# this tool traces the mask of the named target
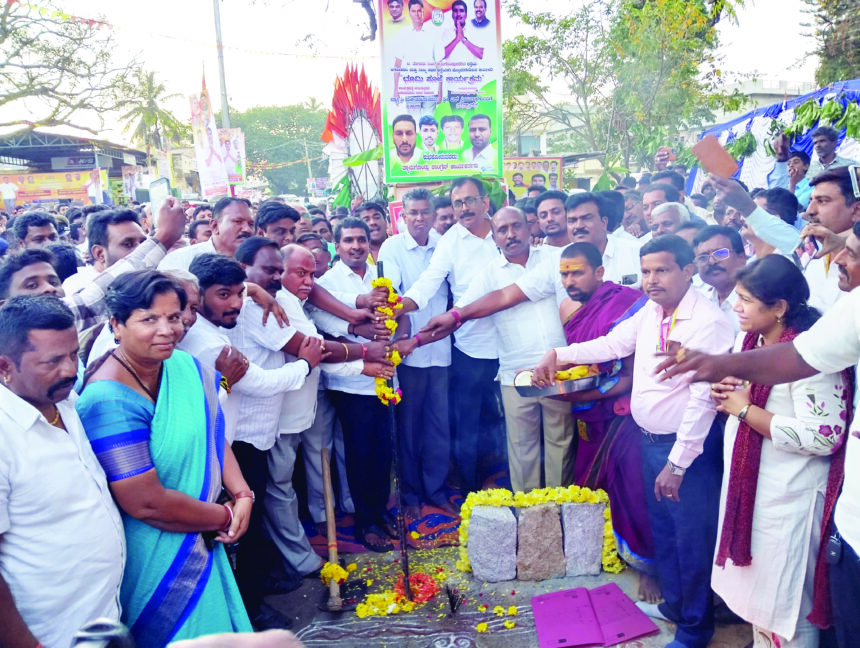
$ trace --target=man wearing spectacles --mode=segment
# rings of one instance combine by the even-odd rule
[[[738,271],[746,265],[747,261],[742,238],[738,232],[731,227],[721,226],[708,226],[700,231],[693,240],[695,253],[694,262],[702,284],[696,286],[720,308],[729,323],[733,326],[736,335],[740,330],[738,320],[733,308],[738,298],[735,288],[735,277]]]
[[[451,200],[457,222],[440,240],[427,268],[403,296],[403,313],[426,308],[446,279],[456,302],[464,296],[472,280],[500,255],[493,239],[489,214],[489,199],[482,181],[478,178],[463,177],[452,181]],[[463,486],[467,491],[478,490],[481,485],[477,469],[482,403],[487,414],[485,420],[499,420],[500,397],[494,382],[499,366],[495,331],[492,321],[485,319],[466,323],[456,329],[452,354],[451,377],[454,384],[454,416],[456,424],[453,440],[454,456],[463,474]],[[501,427],[494,424],[491,438],[498,450],[502,449]],[[432,342],[432,337],[422,335],[420,345]]]

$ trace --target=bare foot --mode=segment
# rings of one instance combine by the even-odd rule
[[[638,572],[639,578],[639,590],[638,595],[640,600],[650,603],[658,603],[662,600],[662,596],[660,588],[655,578],[642,572]]]

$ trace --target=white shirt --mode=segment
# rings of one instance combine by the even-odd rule
[[[63,289],[66,295],[71,295],[76,293],[88,286],[98,274],[94,266],[90,265],[86,265],[78,268],[77,272],[66,279],[62,284]]]
[[[549,349],[564,346],[566,342],[555,298],[550,296],[538,301],[528,301],[498,312],[490,317],[495,327],[500,366],[499,375],[501,384],[513,386],[516,371],[535,366]],[[551,254],[549,246],[531,248],[525,267],[511,262],[501,255],[485,268],[471,283],[466,293],[456,306],[464,306],[493,291],[510,285],[527,271],[543,263],[546,255]]]
[[[7,200],[16,198],[18,193],[18,188],[16,184],[9,182],[0,184],[0,197]]]
[[[111,496],[104,473],[91,448],[74,407],[76,394],[57,404],[67,431],[54,427],[32,406],[4,387],[0,386],[0,568],[0,574],[8,585],[17,608],[31,632],[47,648],[68,648],[74,635],[85,623],[99,617],[120,619],[119,590],[125,562],[125,537],[121,518]]]
[[[464,161],[478,164],[480,170],[485,173],[491,172],[496,170],[498,162],[497,152],[493,146],[489,144],[476,155],[475,155],[472,148],[468,148],[464,153]]]
[[[106,321],[99,334],[94,341],[86,362],[87,365],[93,361],[99,358],[106,353],[118,347],[113,333],[109,325]]]
[[[813,259],[807,265],[803,273],[807,281],[810,292],[809,305],[817,309],[823,313],[827,311],[841,298],[846,294],[839,287],[839,267],[831,260],[829,264],[825,258]]]
[[[331,292],[358,294],[366,293],[372,290],[372,282],[377,276],[376,267],[367,263],[363,279],[342,261],[318,279],[317,283]],[[342,376],[332,375],[327,378],[328,389],[361,395],[375,395],[375,384],[373,378],[361,375],[357,376]],[[362,344],[368,341],[348,333],[342,334],[345,321],[329,313],[313,307],[309,312],[315,324],[319,329],[337,337],[343,337],[351,341]]]
[[[821,373],[835,373],[860,362],[860,290],[855,288],[836,304],[817,322],[809,330],[798,335],[793,342],[795,348],[805,362]],[[844,481],[834,514],[835,523],[841,535],[855,551],[860,550],[860,472],[856,468],[860,463],[860,418],[857,414],[858,397],[855,390],[854,406],[855,414],[850,426],[851,433],[847,438]]]
[[[490,232],[483,238],[474,235],[459,223],[455,223],[439,240],[428,267],[403,296],[413,300],[420,310],[426,307],[447,278],[455,303],[463,297],[470,283],[484,267],[499,257],[499,252]],[[454,335],[454,344],[461,352],[474,358],[493,359],[498,357],[495,341],[495,332],[492,322],[484,318],[465,322]]]
[[[232,443],[236,434],[240,407],[242,399],[235,397],[239,395],[258,396],[262,394],[275,394],[298,388],[303,384],[307,373],[307,366],[304,362],[298,363],[282,364],[278,369],[263,369],[249,359],[249,368],[240,380],[231,385],[231,393],[226,395],[222,392],[220,399],[225,418],[227,440]],[[214,368],[218,356],[225,345],[231,345],[227,330],[210,323],[203,316],[199,316],[177,347],[181,350],[185,351],[206,365]],[[268,324],[277,327],[275,323]]]
[[[193,259],[200,255],[210,253],[217,253],[211,238],[209,240],[169,252],[158,265],[158,270],[177,269],[188,270]]]
[[[638,288],[640,284],[641,265],[639,255],[639,244],[609,235],[602,258],[604,270],[604,280],[626,286]],[[558,305],[568,296],[561,282],[559,265],[563,248],[549,247],[555,254],[547,255],[542,264],[530,270],[514,282],[530,300],[535,302],[555,294]]]
[[[426,246],[420,246],[407,231],[384,240],[379,253],[379,261],[383,262],[384,271],[398,294],[404,294],[416,281],[424,270],[428,267],[441,235],[431,228]],[[403,360],[405,366],[424,368],[434,366],[440,367],[449,366],[451,362],[451,341],[447,337],[443,340],[417,348],[412,354]],[[426,308],[408,314],[413,336],[434,316],[447,311],[448,287],[447,282],[443,280],[436,293],[430,300]]]
[[[266,326],[262,325],[263,309],[246,296],[235,327],[226,331],[232,343],[251,363],[264,370],[277,370],[285,366],[287,360],[282,349],[297,333],[293,325],[282,327],[270,320]],[[235,439],[250,443],[260,450],[267,450],[273,446],[277,436],[278,424],[285,396],[289,391],[301,388],[305,381],[303,380],[286,391],[270,391],[251,394],[238,390],[231,394],[227,402],[236,400],[237,418]],[[295,373],[296,378],[308,375],[308,364],[299,361]]]
[[[734,288],[724,301],[720,302],[718,292],[714,287],[699,280],[699,282],[693,281],[693,286],[709,299],[713,303],[719,307],[726,319],[733,328],[734,333],[737,335],[740,331],[740,327],[737,316],[733,309],[738,299],[737,291]]]
[[[290,391],[284,393],[278,424],[278,434],[298,434],[310,428],[315,418],[317,402],[317,392],[320,381],[321,370],[328,374],[346,376],[360,376],[364,366],[363,360],[358,359],[343,363],[322,363],[315,367],[299,389]],[[285,310],[291,326],[301,333],[308,337],[322,338],[313,322],[304,311],[302,302],[294,295],[282,288],[276,296],[278,302]],[[293,360],[294,356],[284,353],[288,359]]]
[[[407,27],[400,29],[394,37],[391,47],[391,51],[395,59],[400,59],[402,66],[418,66],[419,72],[425,72],[424,66],[432,66],[435,70],[435,63],[444,56],[444,45],[439,42],[439,29],[434,27],[432,23],[425,23],[420,30],[415,30],[411,24]]]

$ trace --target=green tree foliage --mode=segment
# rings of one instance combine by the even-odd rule
[[[508,9],[533,31],[533,35],[519,36],[504,43],[505,101],[510,133],[535,128],[558,132],[554,144],[557,151],[602,152],[604,161],[621,161],[626,168],[632,162],[647,163],[660,145],[669,144],[680,131],[701,124],[718,107],[735,108],[741,103],[738,95],[728,96],[722,91],[722,76],[713,54],[717,44],[716,23],[725,16],[734,16],[732,4],[726,1],[678,0],[587,0],[567,14],[526,11],[526,2],[512,1]]]
[[[325,123],[327,113],[317,101],[302,105],[256,107],[244,112],[230,112],[231,126],[242,128],[245,136],[247,162],[294,163],[281,168],[262,171],[262,175],[266,178],[275,194],[291,193],[301,195],[306,194],[306,180],[309,176],[307,158],[311,159],[310,166],[312,177],[323,177],[327,175],[327,161],[322,158],[323,143],[320,139]]]
[[[126,125],[125,132],[131,131],[132,142],[145,145],[148,159],[150,157],[152,148],[163,151],[168,141],[178,144],[189,136],[189,127],[163,107],[166,102],[181,95],[175,94],[167,94],[164,84],[156,81],[154,73],[137,69],[128,99],[133,106],[121,116]]]
[[[88,126],[89,120],[97,120],[103,126],[101,115],[124,107],[128,92],[127,78],[133,73],[134,61],[125,61],[116,55],[117,47],[115,33],[101,23],[91,20],[78,20],[62,11],[54,0],[43,0],[37,3],[11,1],[3,3],[0,9],[0,127],[20,125],[24,129],[45,126],[70,125],[96,133],[99,129]]]
[[[819,56],[819,65],[816,71],[816,82],[822,86],[835,82],[853,79],[860,77],[860,4],[855,0],[805,0],[815,18],[816,33],[818,47],[815,53]]]

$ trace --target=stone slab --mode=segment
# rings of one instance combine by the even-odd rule
[[[566,503],[561,505],[561,514],[564,532],[564,550],[566,565],[566,576],[573,576],[596,575],[600,574],[602,566],[602,554],[604,527],[604,516],[605,504],[575,503]]]
[[[514,580],[517,575],[517,521],[511,509],[506,507],[475,506],[472,510],[469,524],[467,550],[474,578],[480,581],[495,582]]]
[[[549,503],[518,509],[518,530],[517,575],[519,581],[535,581],[564,576],[566,567],[562,538],[562,532],[558,505]]]

